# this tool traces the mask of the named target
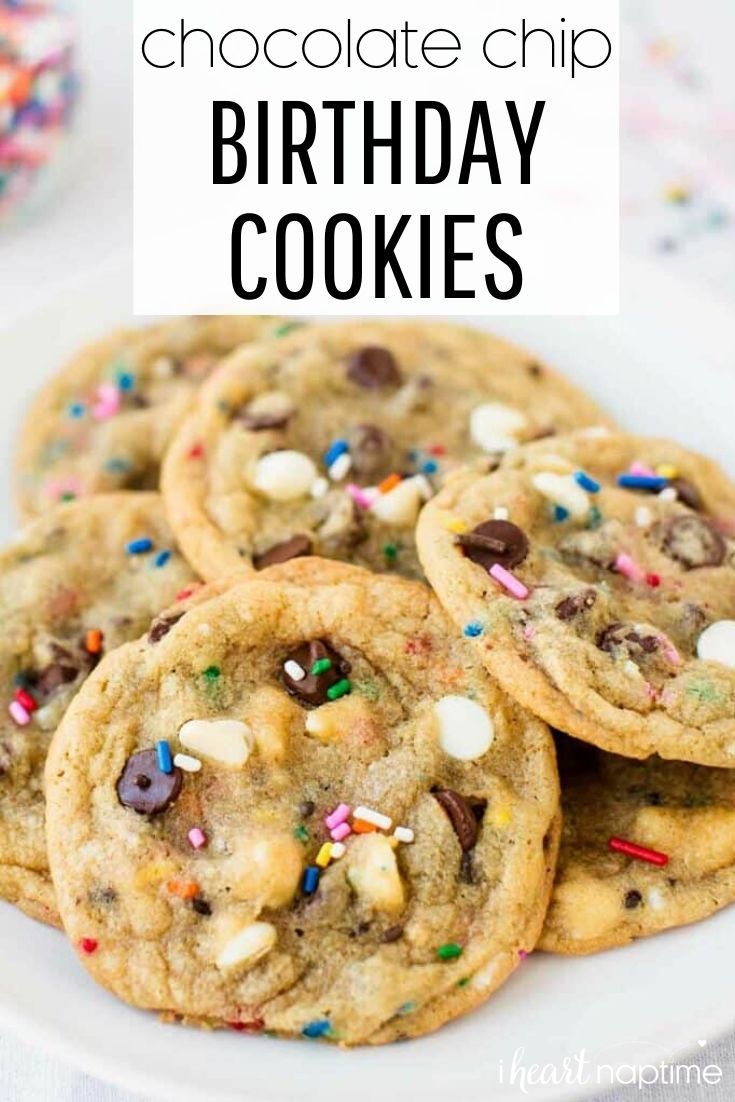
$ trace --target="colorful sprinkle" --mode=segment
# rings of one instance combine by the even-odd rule
[[[310,838],[310,834],[308,828],[303,824],[297,824],[293,831],[293,834],[296,839],[304,844],[308,842]]]
[[[374,823],[356,817],[352,822],[352,831],[357,834],[367,834],[376,832],[377,828]]]
[[[668,856],[657,851],[649,849],[628,841],[612,836],[608,843],[610,850],[622,853],[630,857],[661,867],[666,866],[669,860]]]
[[[154,560],[154,566],[157,568],[162,568],[169,562],[172,556],[172,552],[168,549],[164,549],[157,554]]]
[[[512,596],[520,600],[526,599],[529,595],[529,589],[516,577],[499,563],[495,563],[489,570],[489,574]]]
[[[302,885],[304,893],[308,895],[313,894],[316,890],[320,879],[321,871],[317,866],[308,866],[304,872]]]
[[[202,675],[209,683],[217,681],[221,675],[221,671],[219,667],[215,665],[211,665],[204,670]]]
[[[306,678],[306,671],[296,662],[290,659],[285,662],[283,668],[284,672],[291,680],[299,682]]]
[[[18,726],[27,726],[31,720],[31,716],[26,708],[16,699],[9,704],[8,710],[11,717]]]
[[[364,509],[368,509],[373,505],[374,497],[368,491],[353,483],[349,483],[345,488],[348,493],[359,507]]]
[[[332,843],[326,842],[321,846],[315,859],[316,865],[321,868],[326,868],[330,863],[332,851]]]
[[[37,710],[38,704],[30,692],[22,687],[16,689],[14,696],[16,701],[30,714]]]
[[[344,856],[346,849],[345,845],[341,842],[333,842],[331,846],[331,860],[337,860]]]
[[[433,475],[438,471],[439,467],[437,461],[432,459],[424,462],[420,468],[421,472],[426,475]]]
[[[203,444],[200,442],[196,442],[187,450],[187,458],[192,459],[199,459],[203,457],[205,450]]]
[[[466,533],[468,529],[468,524],[463,520],[459,518],[448,518],[444,523],[445,529],[454,534],[459,535]]]
[[[399,843],[409,844],[413,842],[415,837],[413,830],[404,826],[399,826],[394,829],[393,836]]]
[[[667,479],[654,475],[640,475],[627,473],[620,475],[617,480],[618,485],[623,488],[630,489],[639,489],[653,491],[657,491],[663,489],[667,486]]]
[[[131,372],[123,371],[118,372],[116,377],[117,385],[121,391],[128,392],[135,388],[135,377]]]
[[[345,678],[337,682],[328,688],[326,695],[331,702],[351,692],[351,682]]]
[[[331,1023],[326,1020],[317,1020],[309,1023],[302,1028],[302,1035],[308,1038],[319,1038],[328,1034],[331,1029]]]
[[[600,484],[585,472],[581,470],[575,472],[574,478],[580,487],[590,493],[595,494],[600,491]]]
[[[342,453],[331,465],[328,469],[329,478],[333,481],[338,482],[345,478],[352,467],[352,459],[349,453]]]
[[[201,849],[206,845],[207,841],[206,835],[204,833],[199,827],[194,827],[188,832],[187,836],[190,843],[194,849]]]
[[[476,638],[482,635],[484,631],[483,625],[478,621],[471,621],[466,624],[463,630],[464,636],[470,638]]]
[[[386,559],[390,561],[395,561],[398,556],[398,546],[394,543],[386,543],[383,548],[383,553]]]
[[[394,472],[381,481],[378,485],[377,489],[382,494],[386,494],[396,487],[402,480],[400,475]]]
[[[620,552],[615,559],[615,570],[632,582],[639,583],[646,581],[646,572],[628,553]]]
[[[86,411],[86,406],[80,402],[73,402],[68,409],[68,413],[71,418],[76,419],[83,417]]]
[[[173,763],[169,744],[167,740],[159,740],[156,745],[157,760],[160,771],[166,774],[170,774],[173,770]]]
[[[362,820],[373,825],[382,830],[387,831],[391,829],[392,821],[390,817],[365,806],[358,806],[353,813],[356,820]]]
[[[352,828],[347,822],[343,822],[330,831],[330,836],[333,841],[340,842],[342,841],[352,833]]]
[[[174,757],[173,762],[174,765],[185,772],[195,773],[201,770],[202,766],[202,762],[198,759],[190,755],[181,753],[177,753]]]
[[[167,887],[169,893],[185,901],[190,901],[199,895],[200,887],[196,882],[179,880],[180,879],[173,879],[168,882]]]
[[[455,959],[461,956],[463,951],[461,946],[456,943],[446,943],[438,947],[437,952],[438,958],[442,960],[450,960]]]
[[[91,629],[87,631],[85,638],[85,648],[87,652],[92,655],[97,655],[101,653],[103,641],[103,632],[99,629]]]
[[[328,671],[332,666],[332,661],[327,657],[323,657],[315,661],[311,668],[311,674],[314,676],[318,676]]]
[[[89,955],[93,954],[98,948],[98,941],[93,938],[84,937],[80,939],[79,944],[80,949],[86,954]]]
[[[129,542],[126,547],[127,554],[134,555],[143,554],[151,551],[154,545],[152,540],[148,537],[140,537]]]
[[[329,469],[335,461],[341,456],[349,453],[349,447],[348,442],[344,439],[338,439],[333,442],[324,454],[324,464]]]
[[[332,830],[348,819],[351,809],[349,805],[341,803],[325,818],[324,822],[328,830]]]
[[[555,523],[561,523],[565,521],[569,518],[569,511],[559,504],[553,506],[553,518]]]

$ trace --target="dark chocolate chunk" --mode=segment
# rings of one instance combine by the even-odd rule
[[[184,612],[162,617],[153,621],[148,634],[148,642],[152,644],[159,642],[184,615]]]
[[[689,570],[704,567],[721,565],[726,556],[726,542],[710,522],[703,517],[686,514],[674,517],[658,527],[657,532],[663,549],[667,555]]]
[[[509,570],[524,561],[529,551],[529,541],[524,532],[513,523],[505,520],[490,520],[480,524],[471,531],[460,536],[458,541],[467,556],[474,562],[489,570],[493,565],[498,564]]]
[[[314,813],[316,806],[313,800],[306,800],[299,804],[298,809],[299,816],[302,818],[308,818]]]
[[[353,469],[358,476],[365,477],[373,477],[388,471],[391,446],[390,439],[382,429],[372,424],[361,424],[354,427],[349,434],[350,453]]]
[[[381,935],[380,942],[387,944],[392,943],[400,939],[403,934],[403,926],[399,925],[391,926]]]
[[[199,897],[195,897],[192,901],[192,909],[198,914],[202,916],[210,916],[212,913],[212,907],[207,901]]]
[[[451,789],[438,789],[432,793],[447,815],[457,836],[462,850],[466,852],[475,846],[478,834],[478,820],[482,817],[487,801],[477,800],[471,800]]]
[[[634,889],[627,892],[625,896],[624,905],[626,909],[634,909],[638,907],[642,901],[642,896],[640,892]]]
[[[148,749],[134,754],[129,758],[118,780],[116,788],[120,803],[141,814],[153,815],[166,810],[179,794],[182,786],[182,773],[178,767],[174,767],[171,773],[163,773],[158,766],[156,750]]]
[[[249,413],[247,409],[239,415],[240,422],[250,431],[256,432],[268,430],[273,430],[285,428],[293,415],[293,412],[277,412],[269,413],[265,412],[259,413]]]
[[[312,541],[307,535],[298,534],[271,547],[264,552],[253,556],[253,563],[256,570],[261,570],[273,565],[286,562],[296,558],[310,555],[312,551]]]
[[[555,610],[557,617],[563,621],[567,621],[571,620],[581,613],[591,608],[595,603],[597,595],[595,589],[587,589],[578,593],[569,596],[563,599],[556,605]]]
[[[328,701],[328,690],[346,677],[351,669],[350,664],[323,640],[313,640],[300,646],[283,660],[284,667],[282,673],[283,683],[288,692],[307,707],[317,707]],[[288,662],[295,662],[304,672],[304,678],[296,679],[284,668]],[[316,662],[323,664],[327,659],[330,666],[315,674],[311,672]]]
[[[633,660],[645,654],[653,654],[659,647],[659,639],[654,635],[643,635],[629,624],[621,623],[615,623],[608,626],[598,633],[596,643],[599,649],[608,653],[613,653],[618,649],[624,649]]]
[[[80,672],[78,667],[54,661],[37,674],[34,680],[34,688],[38,694],[45,697],[50,695],[57,689],[63,685],[72,683],[78,677]]]
[[[398,386],[401,382],[401,375],[395,360],[393,356],[389,350],[378,346],[367,346],[352,354],[347,366],[347,377],[359,386],[366,389],[377,389],[388,386]]]
[[[702,511],[704,507],[704,503],[701,493],[696,485],[688,479],[678,477],[671,480],[669,484],[677,493],[678,500],[690,508],[695,511]]]

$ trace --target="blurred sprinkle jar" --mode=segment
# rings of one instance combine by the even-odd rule
[[[78,91],[75,43],[75,25],[66,3],[56,3],[45,0],[0,0],[0,227],[31,214],[53,189],[63,171],[64,151]]]

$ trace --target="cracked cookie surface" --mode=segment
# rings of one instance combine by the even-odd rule
[[[508,692],[553,726],[610,751],[633,757],[659,756],[725,767],[735,766],[735,596],[735,488],[715,463],[668,441],[617,434],[579,433],[552,441],[541,441],[508,454],[495,472],[481,478],[469,470],[456,475],[422,513],[418,530],[419,549],[427,576],[457,624],[473,639],[486,665]]]
[[[105,652],[147,630],[159,610],[172,603],[178,591],[195,579],[192,571],[176,550],[159,495],[122,493],[59,506],[27,526],[0,554],[0,604],[3,626],[0,661],[4,698],[0,720],[0,896],[45,921],[58,922],[48,868],[44,830],[43,768],[51,737],[71,699]]]
[[[735,900],[735,771],[652,758],[638,761],[613,755],[562,735],[556,737],[562,788],[563,829],[556,880],[539,947],[556,953],[585,954],[628,943],[632,940],[703,919]],[[620,836],[668,858],[664,867],[610,851],[609,838]]]
[[[546,727],[507,700],[454,632],[425,586],[312,559],[278,568],[193,607],[159,639],[130,644],[102,662],[68,712],[55,740],[46,771],[52,868],[65,927],[95,979],[127,1001],[185,1019],[351,1044],[376,1043],[427,1032],[485,1000],[536,943],[547,905],[558,842],[558,786],[552,741]]]
[[[308,327],[275,344],[262,344],[229,357],[201,393],[197,411],[180,430],[165,460],[163,485],[171,520],[188,557],[206,578],[255,569],[312,553],[406,576],[420,576],[413,533],[419,508],[458,462],[477,461],[486,468],[505,450],[525,440],[607,420],[596,405],[579,390],[524,351],[486,333],[443,324],[372,322]]]
[[[16,497],[25,519],[45,511],[58,501],[122,489],[148,490],[157,489],[160,460],[175,430],[190,408],[196,391],[218,361],[237,346],[288,329],[288,324],[274,318],[217,316],[182,318],[146,329],[119,331],[85,348],[40,390],[23,420],[16,459]]]

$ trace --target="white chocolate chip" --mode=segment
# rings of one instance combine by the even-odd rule
[[[227,941],[217,957],[217,966],[222,969],[227,969],[243,965],[250,967],[272,950],[276,943],[277,937],[277,930],[272,924],[265,922],[254,922],[241,930]]]
[[[480,705],[464,696],[451,694],[443,697],[434,704],[434,713],[439,729],[439,740],[443,750],[451,757],[464,761],[475,760],[483,756],[492,744],[494,737],[493,725],[490,717]]]
[[[711,624],[700,635],[697,644],[697,654],[700,659],[707,661],[714,661],[730,668],[735,668],[735,620],[721,620]]]
[[[527,425],[527,419],[520,411],[504,404],[491,402],[475,407],[470,413],[470,435],[473,442],[484,451],[490,453],[507,451],[517,446],[519,435]]]
[[[263,827],[261,832],[252,831],[239,839],[232,856],[227,863],[226,872],[235,899],[256,902],[260,908],[279,908],[289,904],[297,892],[303,871],[304,847],[290,833],[270,832]]]
[[[237,720],[190,720],[183,725],[179,732],[179,740],[184,747],[221,764],[237,767],[241,767],[247,762],[251,749],[252,735],[247,725]]]
[[[173,757],[173,764],[184,771],[194,773],[200,771],[202,767],[202,762],[196,758],[186,754],[178,753]]]
[[[290,450],[284,450],[267,454],[261,457],[256,464],[253,482],[254,487],[268,498],[275,501],[292,501],[308,496],[314,483],[318,476],[317,468],[311,458],[302,452]]]
[[[422,504],[423,499],[422,488],[414,478],[406,478],[386,493],[379,495],[371,506],[371,514],[386,524],[398,527],[413,527],[416,523]]]
[[[577,483],[573,475],[561,475],[546,470],[533,475],[531,480],[534,487],[544,497],[554,504],[560,506],[568,511],[571,516],[580,518],[586,516],[590,507],[588,495]]]
[[[294,411],[294,404],[290,396],[284,391],[273,390],[275,391],[267,391],[255,396],[246,408],[246,415],[254,417],[258,416],[289,417]]]
[[[351,844],[348,859],[347,880],[358,897],[376,909],[391,914],[399,913],[405,905],[404,889],[398,868],[394,850],[396,842],[382,834],[373,833],[360,836]]]

